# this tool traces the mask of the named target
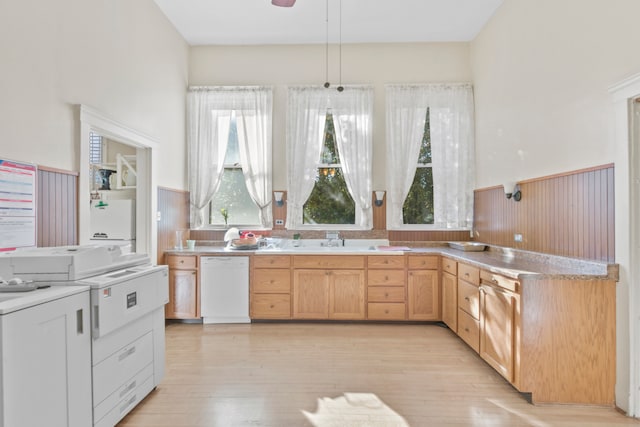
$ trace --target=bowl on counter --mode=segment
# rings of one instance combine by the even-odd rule
[[[472,242],[465,241],[461,242],[449,242],[449,247],[458,250],[470,252],[480,252],[486,249],[487,245],[477,242]]]

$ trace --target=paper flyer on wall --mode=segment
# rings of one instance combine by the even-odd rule
[[[13,250],[17,248],[36,246],[36,177],[37,167],[32,164],[0,159],[0,251]]]

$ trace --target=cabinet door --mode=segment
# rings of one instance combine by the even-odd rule
[[[408,318],[411,320],[439,320],[439,302],[438,279],[438,272],[433,270],[417,270],[408,272]]]
[[[329,270],[298,269],[294,271],[293,296],[293,318],[302,319],[328,319],[329,315]]]
[[[442,320],[453,332],[457,333],[457,315],[458,311],[457,292],[457,280],[456,276],[445,272],[442,277]]]
[[[196,270],[181,270],[169,269],[169,302],[165,307],[165,317],[169,319],[193,319],[198,317],[197,290],[197,274]]]
[[[364,271],[360,270],[334,270],[329,272],[329,318],[334,319],[356,320],[365,318],[365,286]]]
[[[480,289],[480,355],[484,360],[509,381],[513,383],[514,363],[513,357],[514,335],[514,312],[517,302],[515,294],[494,286],[482,285]]]

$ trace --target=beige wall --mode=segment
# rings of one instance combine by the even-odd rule
[[[592,0],[506,0],[488,24],[471,44],[471,61],[476,99],[477,165],[477,185],[482,187],[500,184],[506,179],[522,179],[543,176],[613,162],[614,156],[611,101],[608,92],[609,86],[640,70],[640,57],[637,53],[640,42],[640,35],[635,29],[640,11],[640,2],[633,0],[598,1]]]
[[[477,185],[483,187],[500,184],[505,180],[532,178],[615,162],[618,158],[626,163],[627,141],[616,142],[613,99],[608,90],[611,86],[640,71],[640,34],[636,30],[637,18],[640,14],[640,2],[633,0],[598,1],[592,0],[506,0],[488,24],[471,44],[471,59],[476,105],[476,143]],[[629,328],[630,289],[638,286],[628,280],[631,269],[628,244],[618,237],[630,234],[629,223],[617,219],[628,217],[630,195],[617,191],[622,188],[628,190],[629,176],[616,172],[616,260],[620,265],[620,281],[617,287],[617,352],[616,404],[625,411],[633,410],[638,393],[630,389],[631,365],[638,363],[640,355],[633,353],[629,339],[638,327]],[[628,171],[626,165],[617,163],[615,171]]]
[[[16,2],[3,2],[0,6],[0,50],[2,57],[0,78],[0,156],[68,170],[78,171],[78,136],[76,132],[77,118],[73,105],[84,104],[121,123],[156,139],[160,145],[159,156],[162,171],[158,175],[158,185],[181,188],[186,187],[184,131],[184,94],[187,83],[188,46],[152,0],[58,0],[54,1],[23,0]]]
[[[192,47],[189,70],[189,84],[194,86],[205,85],[271,85],[274,89],[273,135],[274,189],[286,189],[285,141],[286,86],[296,84],[313,84],[322,85],[326,79],[325,45],[282,45],[281,46],[203,47]],[[342,83],[373,85],[375,91],[374,126],[374,189],[385,189],[385,138],[384,85],[390,83],[417,83],[471,81],[468,43],[342,45]],[[331,46],[329,62],[330,68],[330,82],[337,87],[339,76],[337,46]]]

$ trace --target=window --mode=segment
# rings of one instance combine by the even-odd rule
[[[228,138],[228,143],[224,163],[224,168],[219,187],[210,203],[209,216],[209,224],[214,226],[233,225],[255,225],[260,224],[260,210],[249,194],[243,173],[238,140],[236,113],[232,110]]]
[[[348,190],[342,171],[339,154],[337,150],[335,138],[335,129],[332,115],[329,111],[326,115],[324,134],[324,141],[315,178],[314,187],[303,208],[303,224],[355,224],[355,204]]]
[[[468,230],[472,228],[473,211],[474,167],[474,151],[473,90],[470,84],[426,84],[386,85],[387,133],[386,145],[387,163],[387,228],[392,230],[449,229]]]
[[[430,126],[429,109],[427,109],[423,134],[417,163],[416,172],[410,189],[403,206],[403,224],[434,224],[433,177]]]

